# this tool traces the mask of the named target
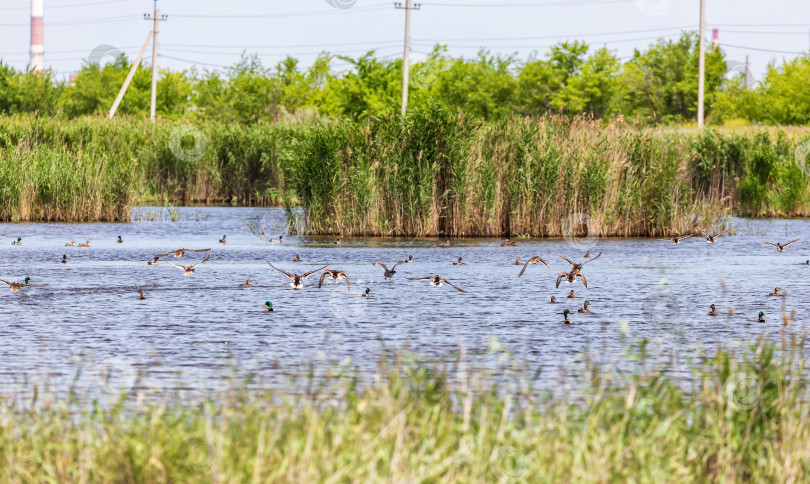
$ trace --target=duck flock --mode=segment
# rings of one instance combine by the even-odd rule
[[[151,266],[159,265],[163,262],[183,271],[186,277],[191,277],[199,266],[211,259],[212,248],[198,249],[181,248],[163,253],[157,253],[146,263]],[[344,270],[332,269],[326,265],[304,273],[298,274],[284,270],[268,262],[271,267],[288,278],[292,289],[299,290],[303,288],[308,277],[320,272],[318,288],[322,287],[325,281],[339,282],[342,278],[349,292],[352,289],[348,274]],[[584,265],[597,259],[602,256],[602,251],[592,257],[589,250],[584,254],[585,262],[577,263],[556,251],[553,252],[570,265],[570,269],[559,273],[556,279],[556,289],[561,283],[574,284],[580,280],[586,289],[589,283],[582,271]],[[374,261],[373,266],[382,269],[385,280],[391,281],[396,273],[396,268],[401,265],[414,262],[414,256],[410,255],[403,260],[393,263],[390,268],[384,263]],[[423,277],[408,277],[407,280],[416,281],[426,280],[432,286],[440,287],[446,284],[462,293],[468,292],[439,275],[430,275]],[[522,277],[530,265],[543,264],[550,272],[554,272],[547,260],[539,256],[534,256],[523,262],[519,256],[513,264],[522,267],[516,277]],[[24,289],[44,287],[48,285],[32,283],[32,279],[26,276],[22,282],[13,282],[0,279],[4,283],[14,292]],[[172,262],[167,258],[179,259],[190,253],[206,253],[204,257],[197,262],[189,265],[183,265]],[[716,243],[718,238],[731,234],[731,230],[709,232],[700,230],[709,245]],[[759,242],[775,247],[778,252],[783,252],[790,245],[802,239],[797,238],[784,243],[764,241]],[[675,245],[679,245],[685,240],[696,235],[676,235],[665,240]],[[560,323],[571,324],[571,311],[565,308],[562,313],[564,318]],[[75,241],[66,242],[65,247],[90,247],[90,240],[77,245]],[[275,312],[276,308],[270,300],[261,305],[266,312]],[[768,296],[784,297],[785,293],[777,286]],[[590,301],[586,300],[577,313],[589,313]],[[711,304],[708,316],[718,316],[715,304]],[[465,264],[463,257],[459,257],[451,264],[458,266]],[[516,246],[516,243],[507,239],[502,242],[500,246]],[[10,243],[16,246],[22,245],[22,237],[18,237]],[[365,288],[362,297],[372,297],[371,288]],[[270,239],[271,243],[283,243],[283,234],[277,238]],[[139,290],[137,300],[147,300],[143,290]],[[765,322],[765,314],[759,311],[757,322]],[[291,262],[296,263],[303,262],[297,253]],[[227,244],[227,234],[217,241],[221,244]],[[251,279],[247,279],[240,287],[251,286]],[[439,247],[451,247],[450,241],[446,240]],[[120,234],[115,241],[120,244],[125,243]],[[67,254],[61,258],[61,263],[68,264]],[[571,290],[567,297],[576,298],[575,291]],[[558,302],[553,295],[549,302],[553,304]],[[338,238],[332,243],[339,245],[343,242]],[[803,264],[810,266],[810,260]]]

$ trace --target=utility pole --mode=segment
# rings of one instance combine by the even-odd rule
[[[154,0],[154,7],[153,14],[144,14],[144,20],[153,20],[152,43],[152,68],[151,91],[150,116],[150,120],[154,123],[156,119],[156,105],[157,83],[158,70],[157,59],[158,28],[159,22],[167,20],[167,15],[160,15],[157,6],[157,0]]]
[[[421,4],[412,4],[411,0],[407,0],[404,7],[401,2],[395,2],[395,9],[404,9],[406,13],[403,62],[403,73],[402,96],[402,116],[406,114],[408,99],[409,75],[410,32],[411,10],[417,10],[421,8]]]
[[[124,96],[127,89],[139,66],[148,46],[149,42],[153,38],[153,34],[151,31],[147,37],[138,56],[134,62],[123,85],[118,94],[108,114],[107,118],[112,120]]]
[[[700,0],[699,54],[698,104],[697,109],[697,118],[698,128],[701,129],[704,127],[704,100],[705,78],[705,4],[706,0]]]
[[[744,79],[744,86],[745,90],[748,90],[749,82],[749,54],[746,54],[745,68]]]

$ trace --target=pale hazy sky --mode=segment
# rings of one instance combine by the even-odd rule
[[[403,49],[404,11],[395,9],[393,1],[369,0],[242,0],[225,1],[199,0],[158,0],[158,9],[169,18],[160,25],[159,65],[177,70],[193,65],[216,70],[235,63],[243,52],[258,53],[265,65],[273,65],[288,54],[300,58],[305,66],[321,51],[356,56],[375,48],[381,57],[400,57]],[[697,30],[700,0],[422,0],[421,9],[412,13],[412,50],[415,61],[423,58],[437,42],[449,45],[449,55],[471,57],[482,47],[505,54],[516,53],[522,60],[534,51],[541,55],[556,41],[580,39],[599,47],[605,45],[625,59],[657,38],[676,38],[681,30]],[[45,0],[45,62],[63,78],[76,71],[98,46],[111,45],[134,58],[152,26],[142,15],[153,10],[152,0]],[[749,53],[754,77],[759,79],[768,62],[807,53],[810,48],[810,0],[707,0],[707,19],[710,42],[712,28],[720,28],[720,42],[731,60],[743,62]],[[0,0],[0,59],[20,69],[28,65],[30,0]],[[346,65],[334,61],[337,69]]]

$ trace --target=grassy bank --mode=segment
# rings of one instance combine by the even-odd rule
[[[694,383],[687,388],[674,384],[662,371],[669,357],[652,358],[639,345],[631,356],[639,370],[635,377],[605,373],[588,361],[576,381],[582,390],[572,393],[539,394],[531,390],[538,373],[508,360],[498,368],[497,384],[492,381],[493,372],[474,371],[463,352],[452,365],[407,363],[393,354],[380,363],[377,383],[361,391],[349,371],[327,379],[315,376],[298,386],[309,390],[291,397],[238,389],[214,395],[205,403],[183,405],[177,399],[154,403],[135,394],[123,395],[116,403],[94,406],[60,398],[0,407],[0,478],[5,482],[517,482],[730,482],[802,482],[810,475],[810,425],[802,340],[785,341],[777,358],[773,345],[760,344],[741,353],[719,352],[695,358],[692,370]]]
[[[728,214],[755,216],[810,216],[810,179],[796,159],[798,145],[810,139],[810,130],[667,131],[638,129],[622,124],[606,126],[586,118],[510,118],[488,123],[434,106],[414,111],[403,121],[396,113],[363,121],[312,121],[248,126],[209,122],[187,125],[131,119],[108,120],[94,119],[63,120],[0,116],[0,220],[124,220],[131,204],[222,204],[303,206],[306,214],[306,230],[311,234],[435,236],[558,236],[572,233],[607,236],[645,236],[688,231]]]

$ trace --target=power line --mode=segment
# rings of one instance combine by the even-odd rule
[[[797,55],[807,55],[809,52],[801,52],[780,50],[759,48],[755,47],[734,45],[724,43],[720,43],[719,46],[734,48],[772,53],[777,53]]]
[[[311,11],[267,14],[172,14],[173,17],[195,19],[223,19],[227,18],[242,19],[279,18],[321,16],[337,15],[346,13],[357,12],[381,11],[389,7],[379,6],[358,7],[349,9],[336,9]]]

